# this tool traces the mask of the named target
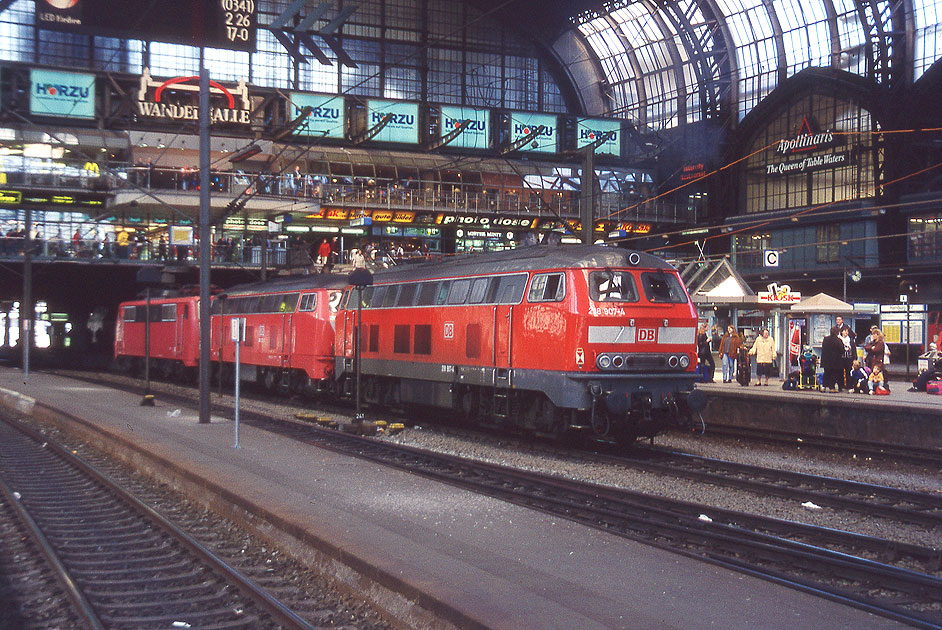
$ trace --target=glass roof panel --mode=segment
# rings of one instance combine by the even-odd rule
[[[913,80],[918,80],[933,63],[942,56],[942,5],[942,0],[913,0],[915,19]]]

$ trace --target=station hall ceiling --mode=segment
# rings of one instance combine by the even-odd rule
[[[472,4],[531,38],[558,60],[574,85],[583,109],[590,114],[612,114],[632,120],[639,128],[664,129],[706,119],[742,119],[779,84],[806,68],[829,68],[864,77],[876,87],[894,87],[915,83],[942,55],[942,0],[614,0],[606,2],[551,0],[471,0]]]

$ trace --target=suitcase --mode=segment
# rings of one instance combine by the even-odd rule
[[[736,379],[739,384],[743,386],[748,386],[751,380],[751,365],[750,358],[746,349],[740,347],[736,365]]]
[[[942,381],[936,380],[934,381],[929,381],[927,384],[927,393],[935,395],[942,395]]]

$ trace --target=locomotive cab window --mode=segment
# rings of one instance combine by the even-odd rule
[[[645,295],[650,302],[657,303],[687,303],[687,296],[680,282],[676,276],[666,273],[647,272],[642,274],[641,278],[641,282]]]
[[[603,271],[594,271],[589,273],[589,285],[590,299],[596,302],[637,302],[639,298],[634,276],[630,272],[607,270]]]
[[[486,300],[488,303],[509,304],[514,304],[519,303],[523,295],[527,280],[527,276],[523,274],[511,275],[500,276],[492,282]]]
[[[340,307],[341,301],[345,294],[341,291],[331,291],[328,295],[328,305],[330,313],[336,313]]]
[[[315,310],[317,294],[315,293],[311,293],[309,294],[305,294],[301,296],[300,303],[299,311],[311,311]]]
[[[529,292],[527,298],[529,302],[548,302],[561,301],[565,296],[565,276],[561,273],[552,273],[535,275],[531,283]]]
[[[489,278],[477,278],[472,283],[468,302],[474,304],[479,304],[485,301],[487,293],[488,285],[491,279]]]
[[[160,306],[160,316],[159,321],[168,322],[172,322],[176,321],[176,315],[177,313],[176,304],[165,304]]]
[[[401,286],[399,296],[396,302],[395,306],[412,306],[418,286],[416,283],[410,283]]]
[[[447,299],[447,303],[451,305],[464,304],[468,296],[471,285],[471,281],[467,279],[462,279],[453,281],[450,288]]]
[[[123,308],[122,317],[124,322],[136,322],[136,306],[128,306]]]
[[[282,313],[293,313],[297,306],[300,295],[299,293],[292,293],[281,296],[280,303],[277,310]]]

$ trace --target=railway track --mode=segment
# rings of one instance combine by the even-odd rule
[[[315,445],[377,462],[576,521],[603,530],[691,556],[814,593],[923,628],[942,628],[942,550],[937,549],[653,496],[635,492],[593,485],[484,463],[269,417],[262,413],[242,411],[243,421]],[[923,511],[933,515],[937,506],[923,507]]]
[[[669,476],[680,477],[784,498],[800,502],[811,501],[817,505],[848,510],[928,527],[942,527],[942,497],[924,493],[824,476],[767,468],[684,453],[646,450],[631,458],[598,454],[598,460]]]
[[[0,492],[4,504],[12,510],[46,560],[43,570],[53,575],[71,601],[82,626],[95,629],[128,628],[132,629],[188,627],[314,629],[310,624],[183,531],[64,448],[23,426],[4,419],[0,424]]]
[[[859,457],[898,462],[906,462],[929,467],[933,470],[942,469],[942,450],[897,446],[865,441],[852,440],[842,437],[817,436],[791,432],[716,424],[711,424],[706,427],[705,435],[744,439],[764,443],[783,444],[805,449],[815,449],[840,452]]]

